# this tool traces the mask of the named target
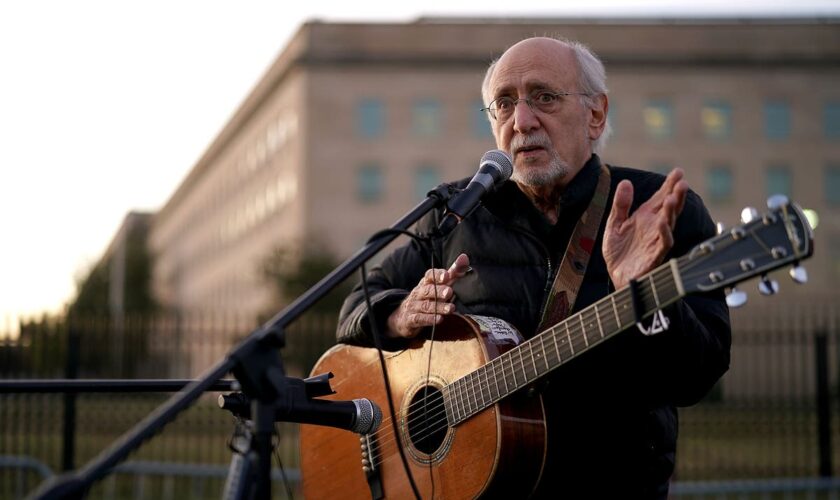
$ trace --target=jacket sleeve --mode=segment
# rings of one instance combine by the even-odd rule
[[[642,379],[635,381],[641,384],[649,402],[671,404],[682,406],[694,404],[704,397],[729,367],[730,359],[731,333],[728,309],[723,290],[688,296],[665,308],[663,312],[670,323],[666,331],[650,336],[634,335],[633,339],[639,343],[633,351],[640,354],[631,369],[642,375]],[[674,232],[675,244],[672,255],[682,255],[688,252],[695,246],[716,234],[715,226],[698,196],[690,191],[683,213],[680,217]]]
[[[367,283],[370,296],[373,315],[384,348],[390,350],[400,350],[406,343],[401,339],[392,339],[385,336],[388,317],[419,282],[427,270],[432,267],[432,255],[437,259],[440,252],[432,251],[431,246],[435,244],[421,235],[429,233],[431,228],[435,227],[436,213],[422,218],[417,227],[420,237],[397,249],[367,273]],[[337,333],[337,340],[342,343],[367,346],[373,346],[373,331],[362,286],[359,282],[345,300],[340,312]],[[434,267],[440,267],[438,259]]]

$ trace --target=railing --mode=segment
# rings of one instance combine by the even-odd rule
[[[680,409],[680,434],[673,494],[674,498],[739,498],[766,487],[798,497],[798,491],[821,492],[819,498],[837,490],[834,476],[840,476],[840,408],[838,404],[840,335],[836,313],[823,308],[816,312],[767,311],[733,314],[732,369],[706,399],[694,407]],[[193,378],[257,324],[228,318],[130,318],[117,330],[108,320],[43,321],[27,324],[13,337],[0,331],[0,378]],[[19,465],[0,461],[0,499],[16,498],[38,485],[45,470],[58,472],[82,465],[166,399],[166,394],[0,394],[0,455],[18,457]],[[121,472],[104,481],[91,492],[92,498],[133,496],[140,486],[148,499],[173,494],[175,498],[201,498],[222,490],[223,478],[212,475],[199,480],[187,470],[225,471],[231,456],[226,444],[233,430],[233,417],[215,406],[216,394],[209,394],[141,448],[130,462],[136,464],[182,464],[159,469],[170,474],[138,473]],[[289,328],[287,346],[282,355],[291,375],[304,376],[320,354],[334,342],[335,317],[304,317]],[[297,426],[282,424],[279,457],[294,483],[298,465]],[[23,467],[24,462],[42,464],[47,469]],[[123,340],[115,342],[113,332],[122,331]]]

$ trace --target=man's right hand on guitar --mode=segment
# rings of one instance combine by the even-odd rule
[[[414,338],[423,328],[441,323],[444,315],[455,313],[455,307],[452,303],[454,296],[452,284],[467,273],[470,268],[468,255],[460,254],[448,269],[429,269],[417,285],[403,301],[400,306],[388,317],[388,337]]]

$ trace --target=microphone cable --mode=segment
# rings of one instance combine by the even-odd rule
[[[417,500],[422,499],[410,469],[403,447],[402,439],[399,431],[394,403],[391,391],[390,380],[388,374],[383,352],[382,341],[379,335],[379,328],[375,319],[367,281],[367,275],[365,263],[361,263],[360,269],[362,286],[373,340],[377,351],[383,375],[383,379],[388,406],[391,417],[391,423],[397,444],[397,449],[412,490]],[[393,234],[405,235],[423,244],[429,240],[405,230],[391,228],[383,230],[376,233],[369,239],[368,243],[375,241],[381,237]],[[432,250],[432,261],[434,253]]]
[[[284,485],[287,497],[290,500],[294,500],[294,494],[291,488],[291,484],[287,476],[285,468],[283,464],[279,450],[279,438],[280,436],[277,422],[274,425],[273,446],[272,446],[274,457],[278,463],[283,485]]]

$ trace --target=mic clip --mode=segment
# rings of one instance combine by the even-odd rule
[[[313,376],[303,380],[305,392],[308,398],[315,398],[335,394],[330,385],[329,380],[334,376],[332,372],[328,372],[314,376]]]
[[[434,198],[438,201],[436,205],[438,207],[442,206],[446,207],[450,199],[463,189],[456,188],[452,183],[443,183],[426,193],[426,197]]]
[[[286,401],[299,404],[314,398],[335,394],[331,387],[329,380],[334,377],[333,372],[328,372],[301,380],[288,378],[291,385],[289,387],[291,394],[284,394]],[[251,397],[242,392],[235,392],[228,394],[221,394],[218,398],[218,404],[220,408],[227,410],[236,416],[242,418],[247,419],[251,419]],[[301,385],[303,390],[303,394],[300,393]]]

